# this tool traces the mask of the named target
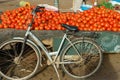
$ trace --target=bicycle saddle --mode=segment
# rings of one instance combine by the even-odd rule
[[[61,24],[61,26],[69,30],[70,31],[78,31],[78,27],[77,26],[73,26],[65,24]]]

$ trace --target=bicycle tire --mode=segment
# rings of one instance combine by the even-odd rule
[[[8,79],[9,80],[26,80],[32,77],[36,72],[39,66],[40,62],[40,54],[39,56],[38,51],[36,47],[31,43],[27,41],[26,42],[24,50],[22,57],[20,61],[17,60],[18,56],[20,53],[22,46],[23,42],[24,41],[19,39],[19,40],[12,39],[10,40],[9,40],[5,42],[0,45],[0,75],[4,77],[2,78],[7,78],[4,80]]]
[[[64,63],[63,64],[61,64],[61,66],[64,72],[65,72],[70,76],[74,78],[86,78],[94,74],[99,68],[101,64],[102,60],[102,53],[101,49],[96,43],[96,42],[91,39],[87,38],[83,37],[85,38],[79,38],[72,41],[72,43],[78,51],[80,53],[78,54],[75,53],[75,49],[73,49],[73,46],[69,43],[61,52],[60,61]],[[69,62],[67,63],[64,62]]]

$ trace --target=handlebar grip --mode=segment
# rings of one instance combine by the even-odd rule
[[[42,6],[36,6],[32,11],[32,15],[35,15],[37,11],[38,12],[42,12],[44,10],[40,10],[43,8],[44,9],[46,7]]]
[[[36,8],[38,9],[42,8],[46,8],[43,6],[37,6]]]

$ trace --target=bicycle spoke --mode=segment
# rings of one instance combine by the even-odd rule
[[[62,67],[65,72],[71,76],[75,78],[85,78],[95,73],[100,66],[101,62],[101,55],[102,57],[100,49],[92,40],[86,39],[79,39],[77,40],[72,42],[73,45],[74,45],[74,48],[75,50],[71,49],[73,46],[71,46],[71,44],[67,45],[63,51],[62,53],[61,60]],[[82,57],[77,56],[79,55],[75,53],[76,50],[78,51],[81,56]],[[71,55],[72,54],[74,55]]]
[[[15,64],[10,64],[12,65],[8,66],[6,74],[7,75],[12,76],[10,77],[14,76],[14,72],[17,65]]]
[[[84,51],[84,42],[82,41],[80,45],[81,45],[80,48],[80,52],[83,53]],[[82,55],[82,54],[81,53],[81,55]]]
[[[83,52],[84,54],[87,50],[89,43],[87,43],[83,42],[82,45],[83,43],[82,48],[83,46],[82,50],[85,52]]]
[[[6,65],[11,62],[12,62],[12,60],[8,60],[5,62],[6,61],[2,62],[4,63],[0,62],[0,66],[2,66]]]
[[[18,42],[17,44],[16,42],[15,49],[16,47],[17,54],[20,54],[22,45],[22,43]],[[18,55],[17,55],[17,56],[18,56]]]
[[[34,51],[30,49],[30,48],[26,46],[22,55],[23,59],[24,58],[28,56],[34,52]]]
[[[19,59],[19,55],[20,55],[23,42],[23,40],[11,40],[7,42],[6,42],[1,45],[0,46],[0,72],[1,70],[0,76],[1,74],[4,78],[5,76],[5,80],[7,79],[8,80],[12,80],[10,79],[15,80],[13,79],[17,80],[15,79],[23,80],[27,80],[34,75],[37,70],[38,66],[39,66],[39,62],[40,60],[38,56],[38,51],[34,45],[33,45],[28,42],[25,43],[24,51],[23,52],[20,58]]]
[[[71,46],[73,47],[70,47],[74,50],[74,54],[72,55],[78,55],[80,59],[81,57],[81,56],[80,52],[78,48],[79,48],[79,44],[77,45],[72,44]],[[69,52],[69,51],[68,50],[68,52]]]
[[[91,51],[91,47],[93,47],[93,45],[88,43],[87,42],[85,48],[86,46],[86,51],[85,49],[86,53],[90,53],[88,52]]]
[[[0,50],[0,55],[4,55],[2,56],[6,57],[4,56],[8,57],[6,56],[13,58],[13,56],[11,54],[10,50],[6,49],[4,50]]]
[[[10,46],[13,51],[14,55],[17,56],[18,56],[17,52],[15,48],[15,45],[10,44],[9,46]]]
[[[84,44],[81,46],[84,48],[82,48],[84,52],[87,51],[88,47],[89,49],[89,45],[91,45],[91,44],[83,42],[80,44]]]
[[[1,71],[5,73],[3,74],[6,74],[10,67],[11,67],[16,64],[12,63],[9,63],[11,64],[6,63],[5,65],[0,66]]]

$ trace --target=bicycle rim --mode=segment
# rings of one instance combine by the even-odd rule
[[[39,57],[37,49],[30,43],[28,42],[26,42],[25,47],[21,58],[22,59],[18,60],[19,53],[20,54],[23,42],[22,40],[11,40],[9,41],[8,41],[4,43],[0,46],[0,74],[7,79],[12,80],[25,80],[33,76],[37,70],[37,69],[39,65]]]
[[[70,44],[67,45],[62,52],[60,60],[62,60],[60,61],[65,63],[63,64],[62,65],[62,69],[69,75],[74,78],[86,78],[90,76],[96,72],[100,66],[102,61],[102,55],[100,47],[94,42],[92,40],[86,39],[82,40],[84,39],[79,39],[72,42],[72,44],[73,44],[75,48],[72,48],[74,47]],[[78,52],[79,52],[79,54],[77,53]],[[76,51],[77,50],[77,52]]]

